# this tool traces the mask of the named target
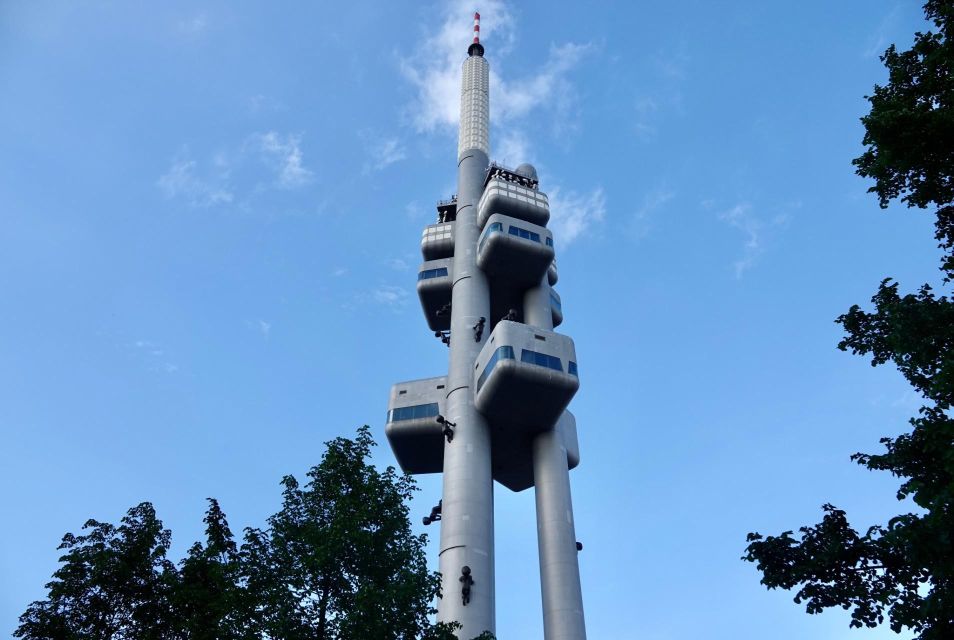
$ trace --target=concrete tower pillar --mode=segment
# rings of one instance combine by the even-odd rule
[[[535,436],[532,447],[540,573],[545,640],[586,640],[586,636],[569,475],[567,452],[563,434],[558,425]],[[545,275],[540,285],[527,291],[524,297],[524,316],[527,324],[549,330],[553,329],[549,285]]]
[[[477,356],[490,332],[490,307],[487,277],[476,263],[478,234],[477,209],[489,160],[489,67],[483,56],[483,48],[475,41],[463,66],[458,163],[458,183],[451,321],[450,356],[445,418],[455,424],[452,442],[445,443],[443,465],[443,497],[439,569],[442,575],[442,597],[438,606],[438,621],[462,623],[459,637],[468,640],[487,630],[495,631],[493,488],[491,457],[491,434],[487,422],[474,406],[474,367]],[[464,579],[473,581],[464,597]],[[464,577],[464,566],[469,568],[469,575]]]

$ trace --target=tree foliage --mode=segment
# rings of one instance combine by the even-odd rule
[[[874,179],[875,183],[868,191],[877,194],[882,209],[897,198],[910,206],[920,208],[936,207],[936,236],[945,252],[942,267],[949,279],[954,272],[954,140],[954,4],[949,0],[929,0],[924,6],[925,14],[937,30],[915,34],[915,42],[911,49],[899,52],[892,44],[881,57],[889,73],[888,84],[874,87],[874,94],[868,97],[871,107],[870,113],[862,118],[866,131],[863,141],[867,148],[861,156],[853,161],[859,175]]]
[[[172,626],[170,596],[176,569],[166,557],[171,539],[171,532],[163,528],[151,504],[143,503],[129,510],[118,526],[91,520],[85,522],[82,535],[66,534],[58,548],[67,552],[59,559],[62,564],[46,587],[49,591],[47,600],[32,603],[22,616],[15,636],[30,639],[53,638],[69,640],[84,638],[155,639],[168,637],[164,632]]]
[[[218,502],[210,498],[205,520],[205,543],[196,542],[177,566],[167,558],[171,537],[148,502],[130,509],[119,526],[89,520],[82,535],[67,534],[59,548],[65,550],[45,600],[33,602],[22,616],[14,636],[30,640],[255,640],[277,638],[288,640],[456,640],[457,624],[430,624],[431,604],[439,589],[439,575],[427,570],[424,552],[425,536],[414,536],[409,525],[407,501],[415,489],[413,481],[390,467],[380,472],[369,461],[374,442],[366,425],[353,439],[339,438],[329,442],[320,463],[310,470],[304,486],[291,476],[283,478],[282,506],[263,529],[248,528],[239,547]]]
[[[293,476],[283,478],[283,509],[269,519],[269,532],[254,532],[254,544],[246,546],[250,574],[267,600],[260,622],[268,636],[295,639],[369,638],[414,640],[426,626],[431,602],[439,586],[436,575],[427,570],[424,552],[425,537],[411,534],[406,502],[414,490],[413,481],[389,468],[381,472],[367,462],[373,441],[366,426],[354,440],[339,438],[329,443],[321,463],[308,472],[309,481],[303,488]]]
[[[870,357],[872,367],[892,362],[925,401],[910,423],[911,430],[895,438],[881,438],[884,451],[877,454],[855,453],[851,459],[870,470],[887,471],[902,480],[896,498],[913,502],[919,508],[859,533],[849,523],[845,512],[826,503],[822,523],[773,536],[750,533],[744,559],[756,563],[767,588],[797,589],[795,600],[813,614],[835,606],[851,611],[851,627],[874,627],[886,621],[893,630],[912,629],[920,640],[940,640],[954,637],[954,419],[950,416],[954,395],[954,301],[924,285],[914,294],[900,295],[897,282],[885,279],[872,299],[874,310],[868,313],[856,305],[837,319],[846,333],[838,349]],[[870,191],[877,194],[882,208],[896,198],[916,208],[936,207],[936,234],[942,253],[941,268],[946,285],[954,278],[954,32],[954,1],[932,0],[923,5],[937,32],[916,33],[914,47],[901,53],[892,45],[881,58],[889,72],[888,85],[875,87],[870,113],[864,117],[866,151],[854,161],[859,175],[876,180]]]

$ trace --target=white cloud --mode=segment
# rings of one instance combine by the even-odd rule
[[[654,189],[645,195],[640,205],[633,214],[632,223],[632,229],[637,239],[645,237],[649,233],[652,223],[652,219],[656,212],[663,207],[674,198],[676,193],[664,186],[661,186]]]
[[[891,11],[884,16],[875,30],[870,35],[862,55],[866,58],[872,58],[879,57],[887,47],[889,34],[897,20],[902,5],[899,3],[893,7]]]
[[[401,258],[390,258],[386,263],[389,268],[396,271],[406,271],[410,269],[408,262]]]
[[[213,174],[205,176],[198,176],[197,162],[190,158],[181,156],[173,160],[168,171],[158,179],[157,184],[168,199],[183,198],[193,207],[206,207],[222,204],[227,204],[233,202],[233,194],[230,190],[227,183],[227,172],[219,171]]]
[[[415,220],[419,219],[428,214],[423,207],[416,201],[412,201],[405,205],[405,213],[408,219]]]
[[[530,153],[530,145],[523,132],[515,130],[509,130],[500,136],[499,140],[495,146],[494,157],[500,162],[506,166],[514,167],[524,162],[531,160]]]
[[[800,207],[802,202],[794,201],[775,206],[773,215],[756,215],[750,202],[741,202],[726,210],[718,213],[718,219],[743,233],[744,239],[742,256],[733,263],[734,272],[737,279],[741,278],[746,271],[754,266],[766,249],[766,245],[775,233],[781,228],[787,225],[792,217],[790,212]],[[702,203],[703,208],[711,208],[712,203],[711,199]]]
[[[400,308],[406,305],[409,295],[406,289],[397,286],[387,285],[382,285],[373,290],[370,294],[374,302],[393,308]]]
[[[180,368],[177,364],[167,361],[164,357],[164,350],[161,346],[154,342],[149,340],[137,340],[131,344],[136,352],[140,354],[148,370],[153,371],[162,371],[166,373],[171,374],[178,372]]]
[[[368,173],[372,170],[379,171],[395,163],[405,159],[407,156],[406,151],[400,140],[395,137],[385,138],[375,137],[374,142],[369,147],[368,152],[370,156],[370,161],[364,166],[364,172]]]
[[[270,333],[272,327],[271,323],[261,319],[258,322],[259,329],[262,334],[264,338],[269,339]]]
[[[289,189],[301,187],[313,181],[314,173],[304,165],[304,157],[299,135],[270,132],[250,134],[238,148],[217,151],[202,165],[184,148],[173,160],[169,168],[157,181],[157,185],[168,199],[184,199],[191,207],[209,207],[237,202],[239,207],[248,207],[247,199],[270,188]],[[262,179],[261,174],[264,169],[267,178]]]
[[[762,221],[752,213],[752,206],[748,203],[740,203],[731,208],[718,214],[719,219],[732,227],[742,231],[745,237],[742,256],[734,262],[735,278],[741,278],[744,272],[753,266],[759,256],[764,250],[761,237],[763,225]]]
[[[491,117],[505,121],[526,116],[535,109],[548,103],[552,104],[567,99],[572,89],[565,77],[592,47],[588,44],[564,43],[566,44],[551,46],[548,58],[543,67],[533,76],[514,81],[505,81],[497,74],[491,73]]]
[[[482,3],[481,40],[494,50],[490,81],[491,122],[506,129],[507,123],[523,118],[542,107],[556,109],[557,120],[554,124],[558,130],[566,128],[567,123],[561,121],[570,111],[565,108],[572,100],[572,86],[565,78],[592,47],[588,44],[565,43],[551,46],[547,61],[532,76],[516,79],[505,79],[500,72],[505,66],[507,52],[511,49],[515,39],[514,18],[506,3],[499,0],[490,0]],[[416,129],[420,131],[450,130],[457,126],[459,118],[460,69],[472,31],[471,13],[473,5],[466,1],[456,0],[445,5],[442,25],[433,36],[426,38],[419,50],[401,63],[402,74],[417,88],[417,95],[409,111]]]
[[[605,204],[605,197],[602,187],[598,187],[588,194],[579,194],[573,191],[568,191],[564,193],[560,187],[554,187],[549,194],[551,216],[549,226],[560,243],[560,247],[565,247],[605,218],[606,211]]]
[[[344,267],[336,267],[333,271],[333,276],[337,277],[341,277],[347,274],[348,273],[348,269]]]
[[[284,105],[276,99],[262,94],[257,94],[247,98],[247,107],[250,112],[254,114],[265,112],[285,111]]]
[[[314,173],[303,165],[303,153],[300,147],[300,136],[292,134],[282,135],[272,130],[263,134],[255,134],[249,137],[248,143],[261,152],[263,157],[277,172],[277,184],[283,188],[292,188],[304,185],[311,181]]]
[[[199,13],[195,15],[181,20],[177,24],[178,31],[182,34],[189,36],[197,36],[203,33],[208,28],[208,21],[205,13]]]

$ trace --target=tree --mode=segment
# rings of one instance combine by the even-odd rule
[[[48,600],[33,602],[20,618],[20,625],[13,636],[31,640],[105,638],[147,640],[169,638],[173,623],[172,608],[169,598],[176,568],[167,558],[171,535],[157,518],[152,505],[144,502],[128,511],[118,527],[91,519],[84,524],[84,535],[66,534],[59,548],[67,551],[59,560],[63,563],[46,586],[49,590]]]
[[[191,640],[236,640],[255,637],[249,629],[248,594],[241,586],[240,574],[241,566],[237,547],[225,516],[216,500],[210,498],[208,510],[204,519],[206,526],[206,545],[197,542],[189,549],[187,557],[181,562],[172,596],[173,609],[175,614],[175,628],[182,636]]]
[[[84,526],[85,535],[66,534],[59,548],[68,550],[49,584],[48,599],[30,604],[14,636],[31,640],[258,640],[276,638],[287,640],[456,640],[457,624],[430,624],[431,603],[439,590],[439,575],[427,570],[424,549],[426,537],[411,534],[407,501],[416,489],[413,480],[389,467],[380,472],[369,462],[374,441],[365,425],[354,439],[338,438],[330,442],[319,464],[308,472],[309,481],[303,488],[293,476],[283,478],[283,508],[269,519],[267,529],[248,528],[240,549],[217,501],[209,498],[204,543],[195,543],[177,568],[167,557],[172,533],[163,527],[149,502],[130,509],[118,527],[90,519]],[[484,633],[478,640],[493,640]]]
[[[911,431],[896,438],[881,438],[882,454],[855,453],[851,459],[871,470],[888,471],[902,480],[896,496],[900,501],[910,498],[919,509],[914,513],[904,513],[860,533],[850,525],[845,512],[826,503],[822,523],[773,536],[750,533],[744,560],[756,563],[767,588],[798,589],[795,600],[813,614],[835,606],[851,611],[851,627],[875,627],[887,620],[892,630],[912,629],[920,640],[939,640],[954,637],[954,419],[950,416],[954,395],[954,301],[924,285],[914,294],[899,295],[897,283],[885,278],[872,300],[875,309],[869,313],[856,305],[836,320],[847,331],[837,348],[870,357],[874,367],[891,361],[925,401],[915,418],[910,419]],[[946,285],[954,279],[954,1],[930,0],[923,7],[938,32],[916,33],[913,48],[899,53],[892,44],[881,58],[890,73],[887,85],[875,87],[869,114],[864,117],[866,151],[854,161],[858,175],[876,180],[869,191],[877,194],[882,208],[898,198],[909,206],[924,209],[934,206],[936,237],[942,250],[941,269]]]
[[[411,534],[406,502],[416,488],[411,477],[399,474],[391,467],[379,472],[369,461],[373,441],[367,426],[360,428],[355,439],[338,438],[330,442],[320,463],[308,472],[309,481],[303,488],[293,476],[283,478],[283,508],[269,519],[269,533],[249,530],[243,550],[250,587],[263,593],[267,604],[260,609],[262,629],[271,637],[330,640],[357,638],[416,640],[430,626],[427,619],[439,584],[437,575],[427,570],[424,548],[426,537]]]

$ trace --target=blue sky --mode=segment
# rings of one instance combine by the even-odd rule
[[[201,535],[206,496],[218,497],[235,530],[258,525],[279,506],[279,478],[317,463],[325,441],[369,423],[380,442],[390,383],[446,373],[446,348],[427,331],[414,291],[421,228],[434,219],[434,203],[454,193],[458,72],[468,43],[473,3],[128,3],[100,1],[0,3],[0,415],[4,526],[0,539],[0,629],[9,630],[55,569],[59,538],[92,517],[113,522],[138,501],[151,500],[173,533],[177,558]],[[478,4],[492,77],[492,157],[511,165],[532,161],[551,200],[566,332],[576,341],[582,387],[571,407],[578,418],[582,463],[572,474],[588,630],[593,639],[896,638],[889,631],[849,631],[846,613],[808,617],[786,592],[765,592],[753,567],[739,561],[748,530],[773,533],[818,521],[822,502],[831,501],[862,528],[898,512],[893,480],[856,468],[847,456],[905,428],[919,401],[894,371],[837,351],[839,313],[870,298],[881,278],[892,275],[908,290],[939,279],[929,216],[895,207],[883,213],[849,163],[861,150],[864,95],[886,76],[877,56],[891,41],[906,46],[922,23],[919,3],[878,0],[827,2],[542,3],[493,0]],[[498,633],[502,638],[542,638],[532,494],[496,489]],[[440,479],[428,476],[414,505],[415,523],[439,499]],[[394,464],[386,444],[375,454],[378,465]]]

